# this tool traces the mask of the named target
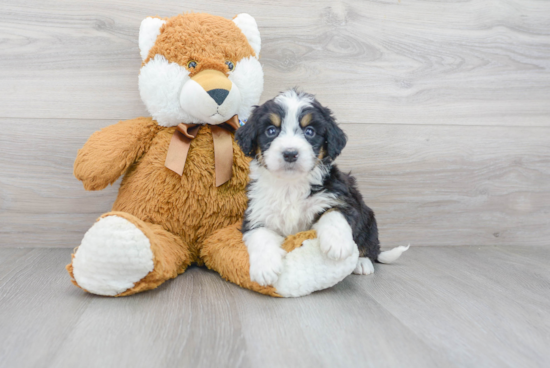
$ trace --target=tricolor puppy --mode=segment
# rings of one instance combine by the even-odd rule
[[[286,253],[281,247],[284,237],[306,230],[315,229],[323,252],[331,259],[344,259],[351,255],[354,247],[358,247],[360,256],[354,274],[370,274],[374,272],[372,261],[388,263],[396,260],[408,247],[398,247],[386,252],[380,252],[377,226],[373,211],[365,204],[352,176],[342,172],[332,163],[346,145],[347,137],[337,125],[330,110],[319,103],[312,95],[299,92],[293,89],[280,94],[254,110],[246,125],[238,129],[235,138],[247,156],[254,158],[250,166],[250,182],[248,186],[248,205],[242,227],[243,239],[248,249],[250,260],[250,278],[262,285],[271,285],[276,282],[282,269],[282,260]]]

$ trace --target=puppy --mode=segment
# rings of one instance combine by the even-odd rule
[[[354,273],[367,275],[374,272],[373,261],[389,263],[397,259],[408,247],[398,247],[386,252],[380,252],[377,225],[373,211],[365,204],[356,184],[355,177],[340,171],[333,162],[346,145],[347,137],[336,123],[330,110],[319,103],[312,95],[292,89],[281,94],[256,108],[246,124],[237,130],[235,138],[245,154],[254,158],[250,165],[250,182],[247,188],[248,204],[242,227],[243,239],[249,251],[251,280],[265,286],[275,284],[282,269],[282,261],[286,253],[281,247],[285,237],[305,230],[316,229],[321,251],[333,260],[344,259],[351,255],[354,247],[358,247],[360,256]]]

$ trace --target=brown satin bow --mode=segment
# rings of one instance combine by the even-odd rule
[[[235,115],[223,124],[210,126],[212,132],[215,158],[215,169],[216,187],[219,187],[230,179],[232,175],[233,157],[233,150],[231,132],[239,128],[239,120],[237,115]],[[165,162],[165,167],[182,176],[187,156],[192,139],[196,137],[201,125],[180,123],[172,136]]]

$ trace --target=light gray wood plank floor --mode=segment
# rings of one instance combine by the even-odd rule
[[[87,294],[72,285],[64,268],[70,257],[70,249],[0,248],[0,367],[282,367],[550,367],[550,273],[548,266],[550,251],[547,247],[523,247],[413,247],[394,265],[377,265],[373,276],[350,276],[334,288],[298,299],[275,299],[250,292],[224,281],[214,272],[195,267],[155,290],[126,298],[106,298]]]

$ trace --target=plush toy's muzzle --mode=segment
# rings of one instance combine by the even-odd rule
[[[212,69],[207,69],[199,72],[189,79],[183,86],[180,96],[180,102],[181,106],[184,111],[200,120],[210,124],[219,124],[226,121],[236,114],[241,103],[241,96],[238,87],[232,83],[226,75],[220,71]]]
[[[75,285],[98,295],[123,296],[152,289],[184,272],[190,264],[206,265],[227,279],[246,288],[273,296],[297,296],[334,285],[350,273],[357,262],[357,254],[344,268],[325,261],[312,231],[291,236],[282,246],[288,253],[277,285],[262,286],[251,280],[249,256],[240,231],[242,217],[247,206],[246,186],[248,182],[249,160],[232,138],[233,133],[220,124],[225,122],[234,129],[239,126],[239,119],[247,120],[253,106],[258,104],[263,88],[263,73],[259,58],[261,47],[260,33],[254,18],[247,14],[240,14],[231,20],[207,14],[188,13],[169,18],[148,17],[142,21],[139,34],[140,55],[143,61],[139,77],[139,92],[150,116],[119,122],[93,134],[78,154],[73,171],[87,190],[101,190],[124,175],[112,211],[104,214],[87,232],[67,268]],[[304,274],[309,282],[304,284]]]

